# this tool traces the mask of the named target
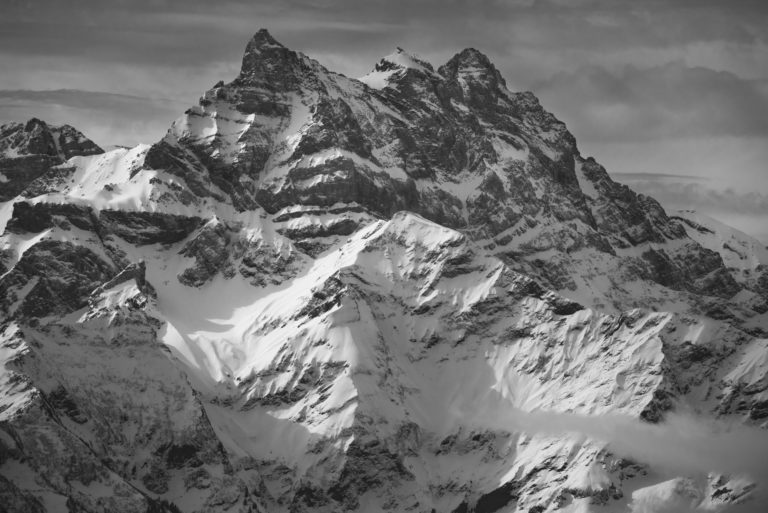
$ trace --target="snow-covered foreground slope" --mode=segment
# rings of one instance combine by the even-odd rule
[[[36,140],[58,140],[42,121],[11,127],[0,148],[15,148],[0,166],[25,155],[40,166],[14,175],[14,191],[0,207],[0,504],[7,511],[422,512],[569,512],[762,511],[768,506],[768,317],[768,292],[759,285],[766,255],[745,236],[686,212],[670,218],[656,202],[612,181],[600,164],[579,154],[571,134],[528,93],[512,93],[484,54],[468,48],[437,69],[399,50],[361,81],[345,78],[284,47],[262,30],[249,42],[239,77],[213,88],[154,145],[100,152],[79,136],[68,160]]]
[[[219,277],[195,290],[177,280],[192,264],[181,252],[202,233],[170,245],[133,245],[115,237],[109,251],[147,266],[134,266],[92,294],[88,306],[60,318],[33,311],[39,323],[25,330],[10,325],[4,339],[11,378],[2,395],[11,406],[2,413],[16,440],[40,435],[29,431],[48,416],[57,459],[84,450],[114,462],[83,477],[35,478],[68,466],[29,453],[28,445],[8,441],[11,457],[3,475],[19,473],[14,455],[31,462],[27,482],[12,481],[19,492],[63,501],[72,478],[88,481],[73,501],[93,509],[94,485],[115,496],[125,480],[134,491],[125,501],[165,500],[190,510],[215,503],[223,492],[237,504],[247,496],[270,511],[405,510],[423,511],[473,508],[477,511],[583,508],[602,503],[617,509],[656,492],[645,489],[678,476],[687,478],[684,499],[696,504],[733,502],[755,486],[754,464],[737,448],[732,458],[685,461],[676,466],[647,450],[671,437],[662,430],[638,447],[615,430],[642,429],[640,419],[658,421],[668,409],[764,417],[766,366],[754,358],[765,353],[766,340],[753,339],[721,322],[666,313],[628,312],[619,317],[597,313],[553,294],[473,245],[464,235],[405,212],[387,221],[375,221],[316,257],[291,259],[290,244],[280,273],[285,279],[256,288],[242,279]],[[281,240],[264,219],[255,237],[272,247]],[[33,291],[18,290],[16,311],[39,307],[29,296]],[[63,244],[73,231],[55,227],[44,238]],[[709,420],[686,423],[686,428],[706,429]],[[49,405],[30,419],[31,404]],[[212,439],[223,445],[219,453],[206,448]],[[170,377],[181,371],[188,380]]]
[[[600,315],[548,293],[496,260],[476,254],[462,235],[409,214],[398,214],[390,222],[374,224],[353,236],[348,243],[320,257],[294,284],[257,300],[232,319],[216,321],[232,328],[222,337],[229,342],[217,351],[219,391],[211,391],[212,402],[226,404],[208,409],[213,423],[229,451],[247,456],[268,451],[274,461],[260,467],[268,489],[297,501],[295,487],[285,488],[286,481],[303,483],[318,510],[382,508],[453,511],[463,503],[481,510],[488,501],[523,511],[540,506],[542,510],[595,503],[628,504],[640,471],[627,462],[648,450],[615,435],[600,439],[597,425],[613,422],[609,414],[623,414],[618,423],[634,428],[640,418],[655,420],[674,402],[681,409],[728,409],[736,389],[752,386],[766,376],[735,370],[741,365],[740,335],[724,326],[667,314],[628,313],[622,318]],[[708,471],[753,472],[755,460],[738,463],[738,456],[719,470],[717,459],[708,460],[712,467],[680,462],[700,502],[728,502],[752,486],[744,477],[702,479]],[[691,364],[688,351],[718,351],[718,368],[702,379],[703,364],[682,371]],[[536,412],[580,414],[586,428],[567,416],[537,419]],[[201,334],[214,346],[220,331]],[[618,454],[603,442],[616,442]],[[276,429],[286,434],[260,435]],[[765,442],[761,434],[751,439]]]

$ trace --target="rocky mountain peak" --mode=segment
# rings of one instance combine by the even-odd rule
[[[0,185],[0,201],[6,201],[21,193],[24,189],[45,173],[52,167],[63,163],[72,157],[96,155],[104,152],[101,148],[70,125],[55,126],[50,125],[39,119],[33,118],[24,123],[14,122],[0,126]]]
[[[259,51],[277,47],[286,48],[272,36],[267,29],[262,28],[256,32],[247,45],[246,52]]]
[[[434,71],[433,66],[429,63],[423,60],[417,56],[408,52],[399,46],[394,52],[382,58],[375,66],[374,71],[389,71],[395,69],[414,69],[422,71],[426,70],[431,72]]]
[[[501,86],[506,87],[506,82],[498,70],[487,56],[475,48],[467,48],[458,53],[445,64],[439,68],[438,72],[442,75],[449,79],[457,79],[470,80],[473,82],[482,82],[494,87]]]
[[[425,75],[430,76],[434,76],[434,69],[432,65],[424,60],[400,47],[396,47],[395,51],[384,57],[379,60],[372,71],[359,80],[376,89],[382,89],[394,81],[398,81],[404,77],[415,74],[423,77]]]
[[[24,131],[31,132],[37,130],[47,130],[48,126],[45,122],[37,118],[33,117],[25,124]]]
[[[13,148],[21,154],[34,154],[57,155],[57,151],[51,130],[45,122],[36,118],[31,118],[24,126],[22,130],[16,131],[16,135],[13,142]]]
[[[260,29],[251,39],[246,46],[242,62],[239,80],[257,84],[272,84],[272,87],[293,90],[296,84],[295,78],[302,59],[297,53],[289,49],[280,43],[265,29]]]
[[[36,118],[33,118],[25,123],[10,123],[0,127],[0,149],[5,157],[40,154],[53,156],[57,155],[55,144],[50,129],[46,123]]]
[[[0,152],[4,158],[31,155],[44,155],[57,158],[63,161],[74,156],[100,154],[104,151],[80,132],[70,125],[52,126],[37,118],[32,118],[25,123],[10,123],[0,126]]]

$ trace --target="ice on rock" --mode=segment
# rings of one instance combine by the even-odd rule
[[[392,79],[408,70],[414,70],[427,75],[434,75],[434,71],[431,65],[415,56],[398,47],[396,51],[382,58],[376,65],[372,71],[359,79],[362,82],[374,89],[383,89],[391,85]]]

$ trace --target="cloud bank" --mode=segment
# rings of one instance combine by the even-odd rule
[[[128,95],[76,90],[33,91],[25,90],[0,90],[0,120],[9,121],[23,121],[32,117],[37,117],[55,125],[71,124],[102,146],[117,144],[129,146],[141,143],[153,143],[160,139],[165,133],[173,120],[179,116],[187,107],[182,101],[159,98],[146,98]]]
[[[660,469],[670,479],[675,476],[704,478],[712,472],[744,477],[757,484],[752,499],[741,506],[728,507],[720,511],[757,513],[768,500],[768,432],[741,424],[715,421],[681,413],[669,413],[663,423],[650,424],[631,417],[613,414],[594,416],[546,411],[525,411],[514,408],[499,408],[491,418],[483,420],[483,428],[487,429],[489,420],[496,429],[554,436],[575,434],[606,443],[609,451],[616,455]],[[679,502],[674,503],[674,513],[694,511],[699,499],[686,501],[691,509]],[[634,513],[659,513],[667,509],[647,509],[639,500],[634,506]]]

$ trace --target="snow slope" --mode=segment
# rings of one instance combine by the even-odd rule
[[[675,218],[680,220],[684,223],[688,235],[704,247],[720,253],[726,266],[742,272],[755,271],[761,266],[768,266],[768,248],[753,237],[716,220],[710,217],[691,210],[682,210],[674,213]]]

